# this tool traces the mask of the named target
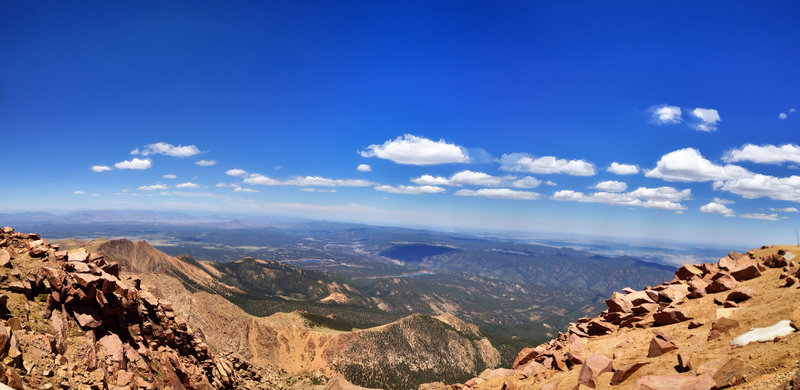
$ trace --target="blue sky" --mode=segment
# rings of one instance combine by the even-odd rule
[[[758,244],[793,242],[800,215],[800,120],[799,25],[800,5],[795,2],[680,2],[272,2],[147,3],[143,4],[6,2],[0,6],[0,165],[0,211],[99,209],[160,209],[282,215],[394,225],[440,226]]]

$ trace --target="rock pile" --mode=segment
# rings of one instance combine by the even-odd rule
[[[800,277],[800,268],[785,258],[786,251],[780,250],[768,256],[757,255],[755,250],[745,253],[731,252],[716,263],[686,264],[678,269],[673,280],[638,291],[628,288],[614,294],[604,302],[609,308],[596,317],[579,319],[555,338],[534,348],[526,348],[519,352],[512,366],[514,373],[523,382],[506,381],[502,388],[517,389],[558,387],[558,379],[547,381],[557,373],[579,368],[576,388],[592,388],[621,385],[639,389],[702,389],[723,388],[740,384],[744,379],[741,360],[733,358],[720,366],[711,367],[707,365],[699,368],[695,375],[680,375],[695,369],[694,354],[683,352],[668,334],[658,327],[688,322],[686,329],[694,329],[706,325],[700,321],[694,321],[691,315],[680,307],[688,301],[704,297],[709,294],[725,293],[714,298],[714,303],[723,307],[717,311],[717,320],[711,323],[708,340],[715,340],[739,327],[739,322],[728,318],[730,311],[759,294],[754,289],[741,285],[741,282],[757,278],[769,268],[783,268],[781,278],[787,287],[795,284]],[[646,354],[637,361],[626,364],[616,361],[612,350],[606,351],[608,356],[601,355],[583,356],[584,347],[590,339],[619,332],[627,328],[652,328],[652,334]],[[654,358],[671,353],[675,355],[674,371],[668,375],[649,375],[640,377],[632,383],[625,383],[628,378]],[[613,372],[610,382],[598,383],[598,377],[605,372]],[[479,377],[467,383],[467,388],[486,381]],[[797,309],[794,328],[800,328],[800,309]],[[634,341],[629,339],[616,346],[622,348]]]
[[[171,388],[219,389],[236,387],[242,378],[256,384],[260,378],[246,364],[231,356],[214,356],[200,336],[193,331],[182,318],[176,316],[169,301],[158,299],[140,286],[140,280],[120,276],[118,264],[106,260],[102,255],[81,249],[65,251],[34,234],[24,234],[7,227],[0,232],[0,292],[0,317],[4,326],[0,326],[0,382],[14,389],[31,388],[45,389],[58,388],[142,389]]]

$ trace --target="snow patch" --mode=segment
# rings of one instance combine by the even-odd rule
[[[771,326],[760,328],[752,328],[747,332],[735,338],[731,343],[732,345],[743,346],[751,342],[761,342],[772,341],[777,337],[785,336],[791,334],[794,330],[790,325],[790,320],[782,320]]]

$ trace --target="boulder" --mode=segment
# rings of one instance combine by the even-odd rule
[[[100,316],[95,309],[89,307],[81,306],[73,308],[73,313],[75,317],[81,328],[86,329],[93,329],[98,327],[102,324],[102,320]]]
[[[679,349],[674,342],[661,338],[657,336],[652,338],[649,348],[647,357],[655,357],[660,356],[670,351]]]
[[[736,268],[730,270],[730,275],[736,279],[736,280],[741,281],[752,279],[757,277],[761,275],[761,273],[757,266],[755,262],[748,257],[739,261],[739,263]]]
[[[605,302],[608,307],[610,312],[630,312],[632,307],[631,303],[625,298],[627,296],[613,291],[611,298],[606,300]]]
[[[678,278],[678,279],[687,281],[694,276],[701,277],[704,272],[698,268],[694,265],[690,264],[685,264],[674,273]]]
[[[799,306],[794,309],[794,310],[790,320],[790,326],[796,330],[800,330],[800,306]]]
[[[729,301],[737,302],[737,303],[745,301],[755,296],[756,292],[754,290],[744,286],[741,286],[733,291],[727,296],[726,300]]]
[[[100,277],[93,275],[89,273],[75,273],[71,275],[79,285],[85,289],[97,285]]]
[[[731,358],[713,375],[713,379],[719,389],[738,385],[744,382],[744,361],[737,358]]]
[[[736,328],[739,326],[739,322],[735,320],[731,319],[727,317],[722,317],[713,323],[711,327],[712,331],[717,331],[721,333],[727,333],[731,330]]]
[[[668,325],[677,323],[693,319],[684,312],[680,310],[670,309],[666,309],[662,311],[653,314],[655,325],[659,326],[664,325]]]
[[[523,348],[517,355],[512,365],[512,368],[517,369],[518,367],[525,366],[529,362],[533,360],[540,355],[540,351],[535,348]]]
[[[650,362],[636,362],[619,367],[614,369],[614,373],[610,381],[610,385],[615,386],[621,384],[640,368],[649,363]]]
[[[596,320],[592,320],[587,323],[587,334],[592,336],[604,335],[613,332],[612,324],[607,323],[603,321]]]
[[[117,362],[122,362],[124,357],[123,344],[120,338],[116,334],[112,333],[108,333],[103,336],[98,340],[98,344],[102,346],[106,350],[106,354],[110,357],[112,361]]]
[[[671,285],[666,288],[658,292],[659,302],[664,302],[671,303],[678,302],[684,299],[689,292],[687,286],[683,284],[678,284],[674,285]]]
[[[4,248],[0,248],[0,266],[8,268],[12,268],[11,257],[9,251]]]
[[[717,276],[711,283],[710,285],[706,287],[706,292],[711,293],[716,293],[731,290],[737,287],[738,283],[731,275],[722,273]]]
[[[597,388],[597,380],[600,375],[606,372],[611,372],[613,360],[601,355],[595,355],[586,359],[586,360],[582,366],[578,376],[578,384],[584,385],[593,388]]]
[[[637,379],[633,387],[634,390],[711,390],[715,385],[714,379],[710,376],[706,375],[697,376],[675,375],[665,375],[661,376],[647,376]]]
[[[683,352],[678,353],[677,359],[678,365],[675,367],[678,372],[682,373],[689,372],[692,368],[691,359],[693,355]]]
[[[691,321],[688,326],[688,329],[693,329],[701,327],[705,324],[704,323],[700,321]]]

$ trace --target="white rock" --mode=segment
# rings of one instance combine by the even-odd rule
[[[731,345],[743,346],[751,342],[761,342],[772,341],[777,337],[785,336],[791,334],[794,330],[790,325],[790,320],[782,320],[771,326],[760,328],[752,328],[747,332],[733,339]]]

